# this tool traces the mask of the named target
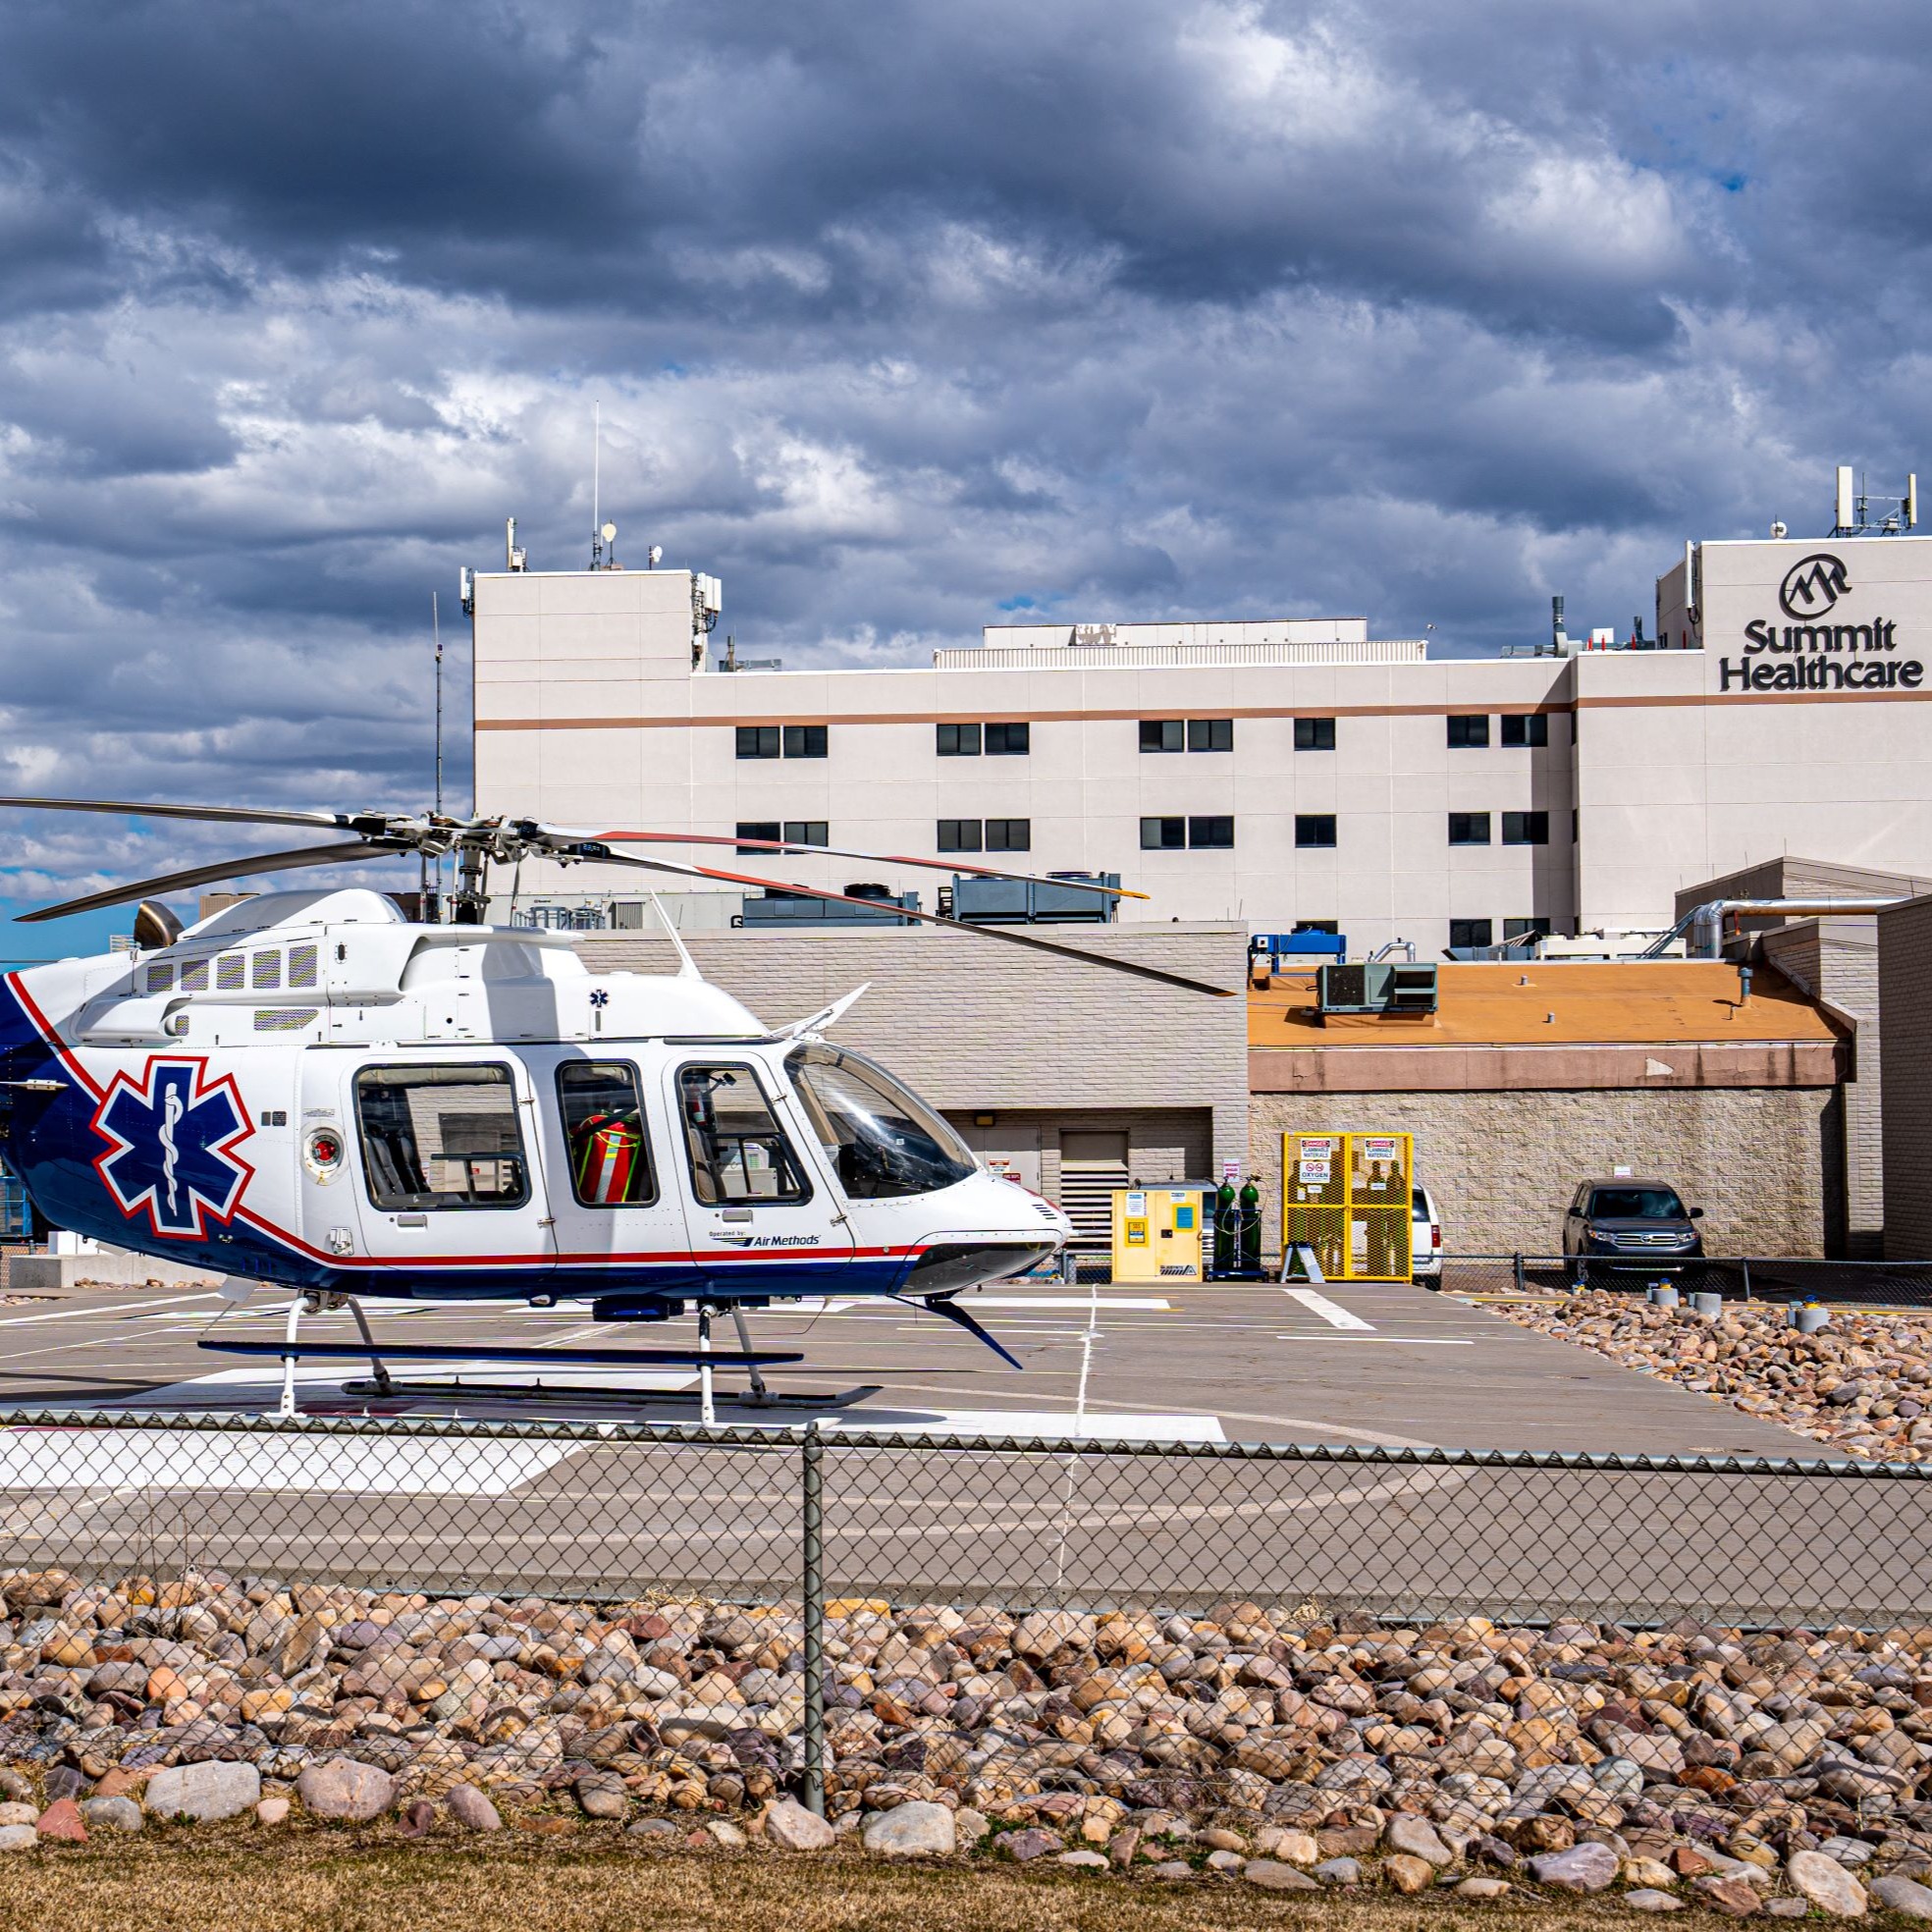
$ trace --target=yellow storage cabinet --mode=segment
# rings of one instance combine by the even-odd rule
[[[1301,1244],[1312,1250],[1324,1277],[1335,1280],[1410,1280],[1413,1272],[1412,1217],[1413,1140],[1407,1133],[1286,1133],[1282,1137],[1282,1254]]]
[[[1203,1198],[1199,1190],[1155,1187],[1116,1190],[1112,1197],[1112,1278],[1114,1282],[1200,1281],[1203,1277]]]

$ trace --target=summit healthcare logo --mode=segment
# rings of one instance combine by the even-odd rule
[[[100,1103],[91,1126],[110,1146],[93,1163],[123,1214],[132,1219],[144,1211],[156,1235],[183,1240],[206,1239],[205,1218],[229,1222],[254,1170],[232,1151],[253,1131],[231,1075],[208,1084],[203,1059],[153,1057],[139,1082],[119,1071]]]
[[[1802,622],[1811,621],[1833,610],[1841,597],[1852,590],[1844,561],[1829,553],[1815,553],[1799,561],[1787,571],[1778,591],[1779,603],[1786,616]]]

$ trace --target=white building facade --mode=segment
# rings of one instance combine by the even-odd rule
[[[1122,920],[1240,921],[1256,932],[1336,925],[1357,952],[1402,938],[1424,950],[1494,942],[1538,926],[1557,932],[1666,927],[1678,887],[1792,851],[1852,866],[1932,872],[1931,538],[1694,545],[1658,586],[1659,649],[1471,660],[1430,658],[1422,642],[1371,639],[1362,618],[1185,624],[1005,626],[917,669],[721,671],[693,608],[710,582],[678,570],[488,573],[473,578],[476,807],[577,827],[768,836],[1048,871],[1113,872],[1152,898],[1122,904]],[[935,900],[939,873],[827,856],[758,857],[693,845],[664,855],[837,889],[860,880]],[[643,875],[614,868],[524,869],[524,903],[635,902]],[[743,897],[666,879],[680,925],[724,924]]]

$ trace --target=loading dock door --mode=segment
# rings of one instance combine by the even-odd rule
[[[1111,1253],[1114,1193],[1128,1186],[1128,1134],[1123,1131],[1063,1131],[1061,1138],[1061,1175],[1059,1204],[1074,1227],[1069,1246],[1079,1254],[1102,1255]]]

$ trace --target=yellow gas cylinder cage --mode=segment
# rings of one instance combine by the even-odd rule
[[[1282,1136],[1282,1239],[1284,1256],[1295,1246],[1307,1245],[1328,1280],[1409,1280],[1412,1276],[1412,1136],[1407,1134],[1288,1132]]]
[[[1114,1191],[1112,1198],[1112,1279],[1116,1282],[1200,1281],[1203,1277],[1203,1199],[1199,1190],[1150,1187]]]

